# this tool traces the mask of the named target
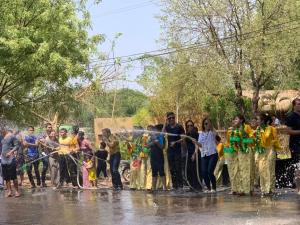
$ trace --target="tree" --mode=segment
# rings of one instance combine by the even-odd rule
[[[202,114],[205,112],[206,108],[204,107],[207,97],[216,97],[225,95],[228,91],[233,88],[230,77],[226,76],[226,72],[217,63],[212,60],[205,62],[205,68],[203,65],[193,58],[194,54],[189,52],[179,51],[178,53],[172,54],[167,57],[144,57],[146,58],[143,63],[144,67],[144,72],[139,76],[138,81],[144,88],[148,95],[151,95],[150,100],[151,104],[150,111],[155,118],[164,118],[166,112],[171,111],[175,111],[178,117],[178,121],[182,122],[191,118],[198,121],[202,120]],[[219,78],[223,75],[222,79]]]
[[[86,126],[93,126],[93,119],[99,117],[111,117],[113,108],[113,100],[116,93],[115,109],[114,107],[116,117],[130,117],[136,114],[138,110],[148,105],[148,97],[142,93],[138,91],[130,89],[124,88],[123,89],[113,90],[108,91],[103,89],[98,92],[94,92],[89,95],[85,96],[85,101],[82,101],[77,104],[78,109],[74,108],[69,117],[66,121]]]
[[[67,104],[73,104],[75,101],[70,98],[73,93],[74,85],[75,81],[79,79],[88,80],[93,78],[93,74],[88,67],[90,59],[93,54],[97,54],[97,45],[104,40],[103,35],[96,35],[92,37],[88,37],[87,29],[89,24],[88,12],[85,7],[85,1],[81,1],[79,4],[71,0],[60,1],[44,0],[17,0],[16,1],[2,0],[0,7],[0,75],[0,106],[6,115],[11,117],[15,112],[21,116],[28,118],[28,115],[33,115],[41,119],[45,119],[43,112],[49,113],[49,108],[55,111],[53,115],[57,115],[57,109],[67,112],[68,110]],[[7,108],[4,103],[8,101],[12,103],[11,107]]]
[[[226,74],[230,75],[236,94],[235,102],[241,112],[245,113],[245,105],[242,97],[243,86],[253,89],[252,108],[253,115],[257,113],[259,92],[269,82],[284,79],[299,52],[299,33],[297,29],[297,21],[299,17],[297,10],[297,6],[299,6],[299,1],[289,0],[258,0],[254,1],[242,0],[223,0],[219,1],[211,0],[179,0],[175,1],[171,0],[162,0],[164,7],[163,14],[160,18],[163,26],[166,30],[166,34],[163,38],[167,44],[174,43],[179,43],[179,50],[190,51],[192,59],[203,66],[208,62],[213,61],[219,65],[217,69],[222,67]]]

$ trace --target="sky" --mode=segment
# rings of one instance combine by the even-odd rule
[[[158,4],[158,0],[104,0],[98,5],[92,4],[93,0],[90,0],[87,5],[91,14],[92,24],[92,28],[89,32],[90,35],[97,34],[105,34],[107,41],[99,47],[102,52],[108,52],[111,46],[109,40],[113,40],[118,31],[123,34],[117,39],[115,50],[115,56],[122,56],[154,50],[161,48],[157,41],[160,35],[160,25],[158,19],[154,17],[160,14],[160,9]],[[134,63],[133,68],[128,71],[127,70],[128,80],[135,80],[137,76],[141,73],[140,63]],[[123,81],[122,83],[118,83],[119,86],[127,87],[143,91],[142,88],[136,83]]]

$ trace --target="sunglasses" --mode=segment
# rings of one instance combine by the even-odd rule
[[[168,117],[168,120],[175,119],[174,115],[173,117]]]

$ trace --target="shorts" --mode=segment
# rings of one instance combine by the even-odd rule
[[[162,158],[157,158],[151,157],[150,162],[151,163],[152,177],[157,177],[159,175],[161,177],[165,176],[164,167],[164,159]]]
[[[3,180],[8,181],[12,180],[16,180],[17,178],[16,163],[14,162],[10,164],[2,164],[1,167],[2,165],[2,170]]]

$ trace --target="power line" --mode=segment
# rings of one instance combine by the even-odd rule
[[[201,47],[206,47],[217,43],[216,41],[208,43],[209,42],[207,42],[185,45],[179,48],[168,48],[139,53],[117,57],[109,58],[105,60],[93,60],[93,62],[106,62],[113,61],[109,63],[111,64],[105,65],[106,66],[113,65],[115,60],[120,59],[120,63],[124,63],[131,62],[147,58],[151,58],[153,57],[166,55],[175,53],[177,52],[189,50]],[[256,36],[249,36],[249,35],[262,32],[262,29],[258,30],[257,30],[240,35],[240,37],[247,36],[242,40],[246,40],[258,37]],[[278,33],[284,31],[294,30],[299,28],[299,26],[297,27],[291,27],[287,29],[281,30],[275,32],[271,32],[264,35],[270,35]],[[291,21],[279,24],[273,25],[275,31],[277,29],[276,27],[290,23],[296,21],[296,20],[292,21]],[[234,36],[230,36],[228,37],[223,38],[219,41],[227,41],[232,39],[236,37]],[[102,65],[95,65],[94,67],[98,66],[99,67],[105,67]],[[130,59],[129,60],[128,58],[136,56],[136,58]],[[226,42],[228,43],[224,43],[224,45],[232,43],[230,42]],[[122,58],[128,59],[126,60],[122,60]],[[152,53],[158,53],[156,54],[150,54]]]
[[[193,44],[183,45],[179,48],[166,48],[149,51],[144,52],[140,53],[135,53],[133,54],[116,57],[109,58],[104,60],[93,60],[90,62],[97,62],[114,60],[124,58],[128,58],[137,56],[141,56],[158,52],[171,51],[172,51],[185,48],[196,47],[205,47],[216,43],[216,41],[210,43],[206,42],[198,43]],[[259,29],[257,30],[251,31],[243,34],[238,37],[242,37],[245,36],[248,38],[244,39],[243,40],[251,39],[256,37],[247,37],[249,35],[257,33],[255,34],[257,34],[263,31],[263,29]],[[271,26],[269,27],[276,28],[276,30],[278,26],[280,26],[294,22],[299,20],[293,20],[289,21]],[[234,35],[223,38],[221,38],[220,41],[224,41],[229,40],[235,38],[235,36]],[[265,35],[270,35],[274,33],[269,33]]]
[[[136,4],[131,5],[117,9],[113,11],[107,12],[103,14],[97,15],[99,16],[94,16],[93,19],[95,19],[111,15],[118,14],[134,10],[144,7],[149,6],[155,4],[155,2],[154,0],[150,0],[150,1],[141,2]]]

